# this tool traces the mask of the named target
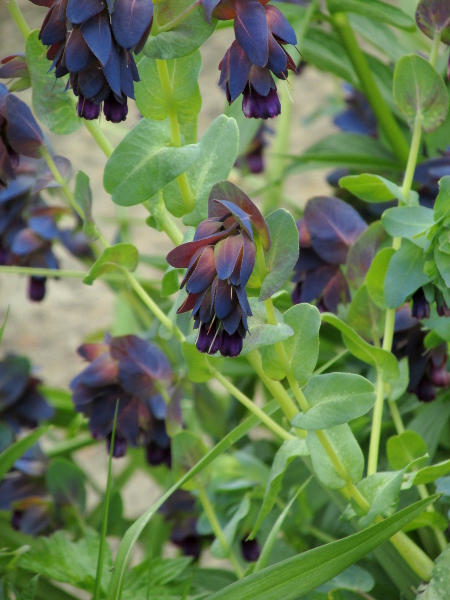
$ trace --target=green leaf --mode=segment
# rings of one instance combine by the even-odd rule
[[[430,581],[424,593],[423,592],[417,597],[421,600],[444,600],[448,595],[450,583],[450,544],[444,550],[438,557],[435,562],[432,572]]]
[[[178,148],[171,145],[170,127],[168,121],[159,121],[143,119],[124,137],[107,162],[104,174],[104,186],[106,191],[111,194],[113,202],[121,206],[131,206],[142,203],[151,198],[162,188],[182,173],[200,157],[201,149],[196,145],[189,145]]]
[[[376,0],[327,0],[327,8],[332,13],[341,12],[345,12],[361,14],[371,19],[378,20],[399,28],[409,30],[414,30],[415,26],[415,22],[413,18],[398,8],[387,3]]]
[[[155,35],[150,36],[144,48],[144,54],[151,58],[160,59],[171,59],[186,56],[192,53],[204,43],[213,33],[217,23],[214,18],[211,25],[207,24],[197,8],[180,23],[166,32],[159,32]],[[159,2],[154,4],[154,18],[160,27],[165,25],[177,17],[192,4],[192,0],[167,0],[164,2]]]
[[[239,132],[235,119],[221,115],[212,122],[198,144],[201,151],[201,156],[187,171],[187,175],[195,200],[195,207],[193,211],[184,217],[183,221],[187,225],[197,226],[201,221],[207,218],[207,211],[209,194],[213,186],[218,182],[227,179],[236,160],[239,140]],[[167,208],[171,210],[170,203],[166,202]]]
[[[226,558],[229,554],[230,549],[236,535],[237,530],[242,520],[246,517],[249,512],[251,504],[248,495],[245,495],[237,510],[223,529],[224,538],[227,542],[227,547],[225,548],[222,546],[218,539],[215,539],[210,550],[212,555],[216,558],[221,559]]]
[[[294,373],[295,378],[300,385],[304,385],[312,375],[316,366],[319,352],[319,342],[320,314],[317,308],[309,304],[302,303],[287,310],[283,315],[284,323],[292,328],[294,335],[286,339],[283,344]],[[268,376],[275,380],[280,380],[285,377],[285,373],[274,346],[264,346],[262,354],[264,370]]]
[[[450,417],[450,395],[446,393],[439,396],[435,401],[425,405],[418,412],[414,418],[408,425],[408,429],[416,431],[421,435],[427,445],[429,455],[432,459],[436,451],[441,437]]]
[[[401,237],[406,238],[416,245],[423,247],[427,242],[427,238],[424,234],[434,225],[433,210],[423,206],[404,206],[400,207],[395,207],[387,209],[383,214],[382,221],[383,226],[387,233],[393,237]]]
[[[356,292],[348,309],[347,319],[349,326],[361,335],[365,339],[369,341],[373,341],[374,337],[380,339],[383,337],[384,322],[384,314],[379,307],[376,306],[369,294],[366,284],[363,284]]]
[[[322,313],[322,320],[332,325],[341,331],[344,343],[350,352],[359,359],[379,369],[385,382],[395,381],[399,376],[399,369],[397,361],[393,354],[385,350],[373,346],[365,341],[352,329],[335,315],[331,313]]]
[[[186,362],[188,369],[188,376],[190,380],[195,383],[203,383],[209,381],[212,376],[211,370],[218,367],[221,363],[220,359],[215,359],[211,357],[208,357],[204,354],[198,351],[195,345],[183,342],[181,347],[183,356]]]
[[[41,438],[43,434],[47,432],[49,428],[47,425],[34,431],[7,447],[4,451],[0,453],[0,482],[8,472],[14,465],[16,461],[20,459],[25,453],[29,449]]]
[[[92,211],[92,193],[90,187],[90,178],[82,171],[77,171],[76,178],[74,196],[77,203],[83,212],[85,223],[85,228],[89,223],[92,227],[93,222]],[[87,235],[91,232],[86,231]]]
[[[424,511],[438,496],[434,496],[429,499],[419,501],[389,518],[365,530],[333,543],[322,546],[281,562],[247,577],[208,597],[207,600],[252,600],[256,599],[261,600],[294,600],[313,590],[341,572],[359,560],[391,537]]]
[[[375,390],[373,384],[363,377],[359,375],[347,373],[331,373],[314,376],[310,379],[305,388],[304,393],[312,408],[305,413],[300,413],[293,418],[292,425],[301,429],[312,430],[324,429],[346,423],[351,420],[367,413],[375,404]]]
[[[249,302],[252,312],[252,316],[248,320],[249,331],[250,335],[247,335],[244,341],[242,355],[246,354],[251,351],[262,346],[271,345],[284,340],[293,335],[293,331],[291,327],[284,323],[283,316],[276,308],[275,313],[277,321],[277,325],[268,324],[266,310],[264,304],[255,298],[249,298]]]
[[[350,168],[360,170],[372,169],[376,170],[382,168],[396,170],[400,170],[395,159],[381,143],[365,135],[350,133],[336,133],[321,140],[309,148],[301,156],[292,156],[293,164],[288,171],[295,171],[307,164],[311,169],[311,164],[316,168],[323,168],[328,166],[334,168]]]
[[[57,501],[65,504],[69,503],[84,511],[86,503],[85,477],[84,473],[73,461],[62,458],[52,461],[45,474],[46,485],[48,489]]]
[[[20,593],[17,597],[17,600],[34,600],[36,594],[37,586],[39,578],[39,575],[35,575]]]
[[[394,470],[398,470],[406,468],[413,461],[426,455],[428,451],[426,443],[420,435],[415,431],[407,430],[400,434],[390,437],[387,442],[387,455],[389,463]]]
[[[423,130],[429,132],[436,130],[446,119],[449,101],[446,87],[442,78],[433,66],[425,59],[417,54],[411,54],[405,56],[398,61],[394,74],[394,98],[397,105],[404,114],[410,126],[413,127],[416,117],[420,119]]]
[[[128,271],[133,271],[137,268],[139,260],[138,251],[134,245],[126,243],[121,243],[104,249],[102,254],[95,262],[92,266],[88,274],[84,277],[83,282],[88,285],[92,285],[95,280],[103,274],[116,269],[124,269]]]
[[[450,211],[450,176],[445,176],[440,179],[439,184],[439,193],[436,199],[433,210],[434,214],[434,220],[437,221],[441,218],[447,216]]]
[[[333,449],[350,478],[353,483],[360,482],[364,469],[364,457],[361,449],[357,441],[350,428],[347,424],[342,424],[328,429],[319,436],[326,435],[329,444]],[[345,487],[346,483],[338,474],[315,431],[309,431],[306,440],[308,449],[310,453],[315,473],[325,486],[331,489],[340,489]]]
[[[377,253],[370,267],[366,277],[367,289],[372,300],[380,309],[384,310],[386,309],[385,288],[385,279],[389,264],[396,251],[392,248],[385,248]]]
[[[272,464],[268,480],[262,505],[253,529],[249,537],[253,539],[256,535],[264,520],[273,508],[281,488],[283,477],[290,464],[295,458],[307,456],[309,453],[307,448],[305,439],[286,440],[279,449],[276,454]]]
[[[399,366],[400,374],[398,379],[390,382],[387,387],[387,393],[389,398],[391,402],[397,400],[402,397],[405,392],[406,392],[409,385],[409,372],[408,357],[404,357],[398,362]]]
[[[187,473],[153,504],[147,510],[126,532],[118,549],[111,582],[108,589],[107,600],[120,600],[126,571],[130,560],[133,548],[143,530],[160,507],[174,492],[188,482],[206,467],[254,428],[260,421],[257,417],[251,416],[228,434],[213,448]],[[277,402],[273,400],[262,409],[269,416],[279,409]]]
[[[161,287],[161,296],[166,297],[170,296],[179,291],[179,275],[182,271],[173,267],[170,264],[167,269],[162,278]]]
[[[339,589],[353,591],[359,596],[363,592],[369,592],[374,587],[375,583],[374,579],[369,572],[356,565],[353,565],[332,579],[327,583],[321,586],[317,591],[328,593]],[[328,594],[334,599],[337,596],[334,594]]]
[[[297,226],[291,214],[286,209],[278,209],[269,215],[266,219],[270,234],[271,240],[271,246],[266,256],[267,274],[262,284],[259,300],[263,301],[271,297],[283,285],[290,275],[298,260],[299,252],[299,239]]]
[[[88,528],[81,539],[76,542],[69,540],[66,533],[59,531],[51,536],[38,538],[28,553],[21,555],[18,562],[19,567],[63,583],[67,583],[92,593],[95,581],[99,544],[99,535],[94,531]],[[111,554],[108,546],[105,559],[105,567],[101,583],[101,590],[106,591],[110,575],[110,570],[112,565]]]
[[[442,477],[450,472],[450,459],[445,461],[429,466],[421,468],[416,472],[412,474],[412,479],[414,484],[416,485],[434,483],[438,478]]]
[[[370,267],[374,259],[382,244],[387,242],[388,240],[380,221],[375,221],[359,236],[355,242],[349,249],[346,265],[346,277],[349,283],[356,289],[363,285]]]
[[[416,290],[430,281],[429,277],[424,272],[424,268],[425,262],[422,248],[419,247],[405,239],[400,249],[395,252],[390,261],[388,266],[384,283],[384,289],[387,308],[396,308],[402,305]]]
[[[0,343],[1,343],[6,326],[9,314],[9,305],[8,307],[3,322],[0,328]]]
[[[194,466],[204,458],[207,453],[207,449],[199,435],[190,431],[181,431],[171,440],[172,468],[172,472],[176,478],[182,478],[188,471],[192,470]],[[195,489],[195,482],[190,482],[185,485],[184,489]],[[204,471],[201,478],[205,477]]]
[[[392,200],[395,198],[407,202],[403,195],[400,187],[383,177],[376,175],[364,173],[365,174],[345,176],[339,180],[340,187],[346,189],[359,198],[364,201],[372,203],[384,202]]]
[[[39,38],[39,31],[35,30],[28,36],[26,44],[26,59],[32,83],[32,104],[35,115],[53,132],[59,134],[69,134],[80,128],[82,121],[77,115],[74,101],[70,92],[65,92],[66,83],[64,79],[56,79],[54,73],[49,71],[51,64],[45,57],[45,50]]]
[[[387,517],[394,513],[398,504],[404,470],[394,472],[382,472],[376,473],[362,480],[357,486],[358,489],[371,505],[368,513],[360,518],[359,525],[363,528],[373,524],[378,516]],[[352,503],[356,511],[357,508],[354,502]]]
[[[194,120],[200,111],[202,100],[198,83],[198,78],[201,68],[201,53],[197,50],[190,55],[166,61],[173,92],[173,104],[172,108],[176,110],[179,123],[184,125]],[[159,120],[165,120],[168,116],[168,109],[164,92],[159,78],[156,60],[145,56],[139,63],[139,70],[140,82],[135,84],[136,105],[144,117]]]

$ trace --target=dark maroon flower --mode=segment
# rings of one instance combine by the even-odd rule
[[[297,224],[299,232],[299,259],[294,269],[294,275],[292,279],[296,286],[292,295],[293,304],[315,301],[320,311],[337,312],[338,304],[350,301],[350,294],[348,284],[341,268],[346,263],[349,248],[367,227],[366,223],[352,207],[337,198],[329,197],[318,197],[311,200],[307,203],[303,218],[299,220]]]
[[[283,47],[288,44],[295,45],[297,41],[295,33],[290,24],[279,10],[272,6],[265,6],[266,2],[259,2],[255,0],[228,0],[219,3],[211,13],[203,3],[207,18],[212,15],[220,19],[234,19],[234,27],[236,39],[226,53],[219,66],[221,73],[219,84],[224,90],[230,104],[243,93],[243,111],[246,117],[266,119],[276,117],[281,111],[281,106],[278,98],[276,85],[272,75],[279,79],[287,80],[289,70],[296,71],[296,64]]]
[[[97,439],[106,439],[108,452],[110,448],[113,424],[117,401],[119,401],[117,422],[113,454],[117,458],[125,455],[127,446],[144,446],[147,450],[147,457],[152,465],[165,463],[170,466],[170,440],[165,429],[166,405],[158,389],[157,382],[166,387],[170,383],[172,375],[170,364],[165,356],[157,346],[132,335],[113,338],[108,338],[104,344],[85,344],[78,349],[78,353],[90,363],[70,384],[75,410],[88,416],[91,434]]]
[[[423,288],[419,288],[412,296],[412,309],[411,313],[413,317],[420,320],[430,318],[430,304],[427,300]]]
[[[126,119],[127,112],[126,105],[127,97],[134,98],[134,82],[139,81],[139,75],[133,55],[141,51],[150,33],[153,20],[153,4],[151,0],[115,0],[114,2],[101,0],[56,0],[52,1],[30,0],[35,4],[47,6],[49,10],[41,28],[40,37],[43,44],[48,47],[47,58],[53,62],[51,66],[57,78],[70,74],[69,83],[75,95],[79,97],[77,108],[78,115],[88,120],[97,119],[102,102],[106,119],[117,123]]]
[[[254,136],[248,145],[245,151],[236,161],[235,166],[239,168],[246,168],[250,173],[257,174],[264,172],[264,149],[267,144],[265,138],[265,133],[273,131],[264,123],[262,123]]]
[[[257,539],[248,540],[246,535],[240,542],[241,551],[242,555],[246,561],[251,562],[255,562],[259,559],[261,552],[261,548]]]
[[[266,250],[270,247],[270,238],[266,223],[260,212],[247,196],[238,188],[229,182],[220,182],[214,186],[210,193],[208,209],[209,218],[198,225],[193,242],[185,243],[171,251],[166,258],[170,265],[179,268],[187,268],[181,287],[185,286],[189,296],[177,312],[181,313],[192,310],[192,316],[195,320],[195,328],[199,329],[196,345],[199,351],[214,354],[219,350],[223,356],[235,357],[241,352],[243,341],[248,330],[247,317],[252,315],[245,290],[245,287],[254,268],[256,251],[253,239],[253,226],[257,232]]]
[[[54,411],[37,389],[41,381],[33,376],[31,372],[31,364],[27,358],[8,354],[0,363],[0,421],[7,423],[15,432],[19,432],[22,427],[36,427],[40,423],[49,419],[53,416]]]

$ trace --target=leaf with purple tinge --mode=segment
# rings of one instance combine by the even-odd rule
[[[68,0],[67,11],[67,19],[73,24],[81,24],[100,12],[105,8],[105,2],[102,0]]]
[[[222,0],[200,0],[200,5],[201,9],[200,9],[204,16],[204,17],[208,24],[211,24],[212,13],[215,8],[219,3]]]
[[[367,273],[377,253],[381,246],[383,241],[388,239],[386,235],[383,227],[380,221],[376,221],[369,226],[358,238],[349,250],[347,258],[346,271],[346,277],[350,284],[356,289],[363,285]]]
[[[7,135],[9,145],[18,153],[33,158],[41,158],[40,150],[44,142],[42,132],[30,110],[27,105],[12,94],[8,94],[5,99],[7,122]]]
[[[109,85],[114,93],[120,96],[122,91],[121,86],[121,67],[120,58],[114,45],[113,44],[109,58],[106,64],[103,68],[103,72]]]
[[[232,236],[221,241],[215,246],[214,251],[215,266],[216,268],[218,277],[224,280],[229,278],[233,272],[240,253],[243,247],[243,235],[238,235],[236,236]]]
[[[111,22],[113,33],[116,40],[121,46],[127,49],[132,48],[138,44],[146,31],[153,18],[153,3],[149,0],[115,0],[114,10],[112,15]]]
[[[19,78],[28,77],[28,69],[25,58],[24,54],[16,54],[3,58],[0,62],[1,65],[0,70],[0,78],[6,78],[4,79],[15,78]]]
[[[154,392],[154,380],[170,380],[172,373],[171,366],[167,359],[157,346],[151,343],[145,341],[133,335],[113,338],[110,349],[111,356],[119,362],[119,380],[122,386],[126,389],[128,393],[138,396],[141,400],[146,401]]]
[[[107,63],[111,53],[112,43],[111,29],[108,14],[103,12],[96,15],[90,19],[81,26],[81,32],[86,42],[90,49],[103,66]]]
[[[65,39],[66,33],[66,25],[59,20],[59,12],[55,6],[47,15],[40,32],[40,39],[45,46],[50,46],[60,42]]]
[[[253,64],[260,67],[266,66],[268,59],[268,29],[265,10],[257,0],[236,0],[234,4],[236,9],[236,16],[234,22],[234,27],[236,38],[239,44],[244,50]]]
[[[290,44],[295,46],[297,42],[297,37],[294,30],[286,18],[281,12],[280,10],[273,6],[270,5],[266,7],[266,17],[269,29],[272,33],[274,35],[285,43]]]
[[[256,206],[245,193],[232,183],[227,181],[217,182],[211,190],[208,202],[208,217],[220,217],[225,215],[229,210],[223,204],[219,204],[216,200],[229,202],[234,204],[248,214],[253,225],[257,231],[261,240],[264,250],[268,251],[270,247],[270,236],[268,228],[264,218]]]
[[[93,59],[93,55],[83,36],[79,27],[74,27],[71,32],[68,38],[65,49],[65,61],[67,68],[70,72],[76,73],[87,68]]]
[[[57,188],[62,186],[57,182],[56,182],[52,173],[47,165],[43,165],[43,168],[38,173],[37,179],[33,181],[34,184],[31,191],[34,194],[38,193],[44,189],[49,188]],[[60,156],[54,156],[53,159],[59,172],[65,181],[69,181],[72,175],[72,167],[70,162],[67,158]]]
[[[306,225],[311,236],[311,244],[318,255],[327,262],[333,264],[342,264],[346,262],[348,249],[368,226],[354,208],[337,198],[331,197],[316,197],[309,201],[305,209],[304,216]]]
[[[416,21],[419,27],[424,34],[432,40],[436,34],[441,33],[441,41],[450,45],[450,3],[446,0],[420,0],[416,13]]]

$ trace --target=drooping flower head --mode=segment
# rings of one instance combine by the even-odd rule
[[[97,439],[106,439],[108,450],[110,445],[117,400],[119,403],[113,453],[116,458],[125,455],[127,445],[145,447],[150,464],[171,464],[170,439],[165,429],[166,404],[156,384],[160,383],[165,389],[171,383],[172,373],[169,361],[157,346],[133,335],[109,338],[102,344],[83,344],[77,352],[90,363],[70,384],[75,410],[82,413],[88,417],[91,434]]]
[[[294,30],[280,11],[276,7],[268,5],[268,0],[203,0],[202,5],[205,17],[208,21],[212,17],[222,20],[234,19],[234,28],[236,39],[226,53],[219,66],[221,73],[219,84],[226,92],[227,99],[230,104],[243,93],[242,109],[246,117],[265,119],[276,117],[281,111],[281,106],[278,98],[276,85],[272,75],[281,80],[287,80],[289,70],[296,71],[296,65],[283,46],[288,44],[295,45],[297,40]]]
[[[319,310],[324,311],[337,312],[338,303],[350,301],[349,288],[341,266],[346,263],[349,249],[367,226],[356,210],[338,198],[330,197],[317,197],[309,201],[305,208],[304,217],[298,221],[299,239],[299,259],[294,269],[294,275],[292,280],[296,285],[292,296],[293,304],[316,301]]]
[[[51,66],[57,78],[70,74],[69,83],[75,95],[79,98],[77,108],[79,116],[89,120],[98,118],[102,103],[105,118],[116,123],[125,120],[128,112],[127,97],[134,99],[134,82],[140,80],[133,54],[141,51],[149,35],[153,20],[153,5],[151,0],[47,0],[30,0],[35,4],[50,8],[41,27],[40,38],[43,44],[48,47],[47,58],[53,62]]]
[[[240,354],[245,336],[248,330],[247,317],[252,316],[245,289],[255,264],[254,228],[266,251],[270,246],[270,237],[266,223],[259,210],[241,190],[229,182],[220,182],[214,186],[210,193],[208,207],[208,219],[199,224],[192,242],[185,243],[171,251],[166,258],[169,264],[178,268],[188,268],[181,287],[186,286],[188,296],[178,313],[191,311],[199,332],[196,345],[199,351],[214,354],[218,351],[224,356],[236,357]]]

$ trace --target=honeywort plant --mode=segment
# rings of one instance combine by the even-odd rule
[[[64,391],[38,380],[28,358],[8,353],[0,359],[0,597],[7,599],[216,599],[449,599],[450,419],[448,348],[450,337],[450,130],[448,68],[450,9],[449,1],[315,0],[30,0],[47,11],[39,30],[31,31],[16,0],[6,0],[7,8],[26,45],[0,60],[0,269],[5,286],[11,273],[29,277],[29,300],[41,303],[54,286],[48,279],[76,278],[88,286],[100,279],[119,299],[122,310],[111,316],[111,329],[81,341],[77,352],[86,362]],[[291,81],[313,68],[340,82],[330,107],[336,130],[298,156],[289,153],[292,124]],[[89,175],[52,151],[51,134],[70,135],[83,125],[106,158],[103,186],[119,208],[113,243],[100,231]],[[197,123],[202,101],[198,80],[203,43],[226,27],[233,42],[223,57],[217,56],[217,81],[224,91],[224,111],[198,140]],[[141,204],[148,210],[147,231],[165,232],[172,247],[167,256],[137,250],[126,208]],[[331,196],[311,198],[304,206],[286,191],[289,176],[315,168],[327,168]],[[128,481],[135,476],[159,486],[162,495],[136,521],[129,520],[124,502]],[[83,448],[105,441],[109,459],[106,488],[83,467]],[[127,132],[116,148],[105,135],[100,113]],[[60,269],[59,245],[80,260],[79,270]],[[126,119],[132,99],[143,116],[133,128]],[[310,114],[331,112],[318,95]],[[32,111],[20,95],[31,87]],[[112,476],[112,459],[122,461],[122,471]],[[145,276],[145,264],[157,269],[158,278]]]

